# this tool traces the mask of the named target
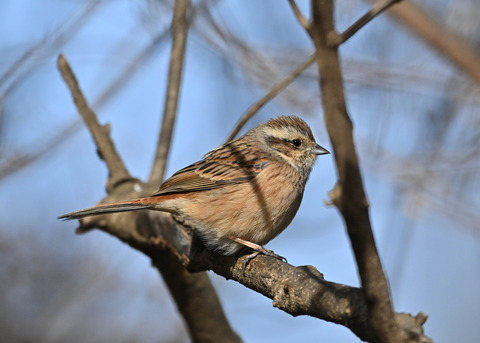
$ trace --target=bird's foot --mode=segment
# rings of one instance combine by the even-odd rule
[[[250,261],[260,254],[275,258],[285,262],[287,262],[286,258],[275,253],[271,250],[267,249],[260,245],[237,237],[233,237],[232,240],[247,247],[251,248],[254,252],[244,257],[242,265],[242,269],[244,273],[246,267]]]

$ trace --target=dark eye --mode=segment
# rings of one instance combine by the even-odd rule
[[[300,147],[302,143],[300,139],[295,139],[290,142],[296,147]]]

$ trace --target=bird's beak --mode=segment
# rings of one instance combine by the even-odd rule
[[[330,152],[321,146],[317,144],[315,144],[317,145],[311,148],[311,152],[317,155],[329,154]]]

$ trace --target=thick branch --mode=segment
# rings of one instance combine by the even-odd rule
[[[227,279],[232,279],[273,300],[274,306],[294,316],[307,315],[346,326],[362,339],[368,341],[374,341],[367,313],[367,302],[362,290],[357,288],[325,281],[321,273],[312,266],[295,267],[271,257],[259,256],[250,262],[244,272],[243,267],[243,256],[223,256],[207,250],[192,238],[191,230],[174,222],[169,215],[153,211],[138,212],[137,220],[133,221],[125,213],[114,215],[94,217],[82,219],[82,224],[91,228],[95,226],[118,237],[120,227],[125,227],[121,217],[132,223],[129,228],[130,236],[123,230],[121,234],[122,240],[151,257],[154,264],[159,266],[170,265],[171,259],[175,258],[185,267],[193,272],[211,270]],[[426,321],[426,315],[420,314],[414,317],[406,314],[397,314],[395,318],[404,330],[417,339],[423,336],[422,324]],[[200,331],[212,330],[216,332],[226,325],[220,325],[222,317],[213,312],[206,318],[196,318],[200,323],[188,323],[188,325],[196,325]],[[195,285],[189,285],[189,281],[174,281],[177,276],[173,276],[173,283],[168,286],[173,289],[174,297],[181,299],[184,291],[180,289],[187,284],[187,289],[191,286],[193,294],[189,294],[186,298],[196,294],[198,299],[203,299],[204,295],[195,290]],[[192,304],[184,309],[180,299],[178,304],[180,311],[195,311],[196,305]],[[172,271],[176,275],[183,275],[183,269]],[[234,337],[227,327],[226,334]],[[232,338],[219,341],[236,341]],[[171,254],[166,257],[166,250]],[[189,278],[199,274],[194,273]]]
[[[242,128],[265,104],[276,96],[277,96],[279,92],[287,86],[297,77],[305,70],[313,64],[316,60],[315,55],[312,55],[303,63],[296,69],[290,74],[272,88],[259,100],[248,109],[242,116],[232,131],[227,139],[227,141],[233,140]]]
[[[149,180],[150,183],[160,184],[163,178],[165,170],[173,132],[179,96],[187,36],[189,24],[188,15],[188,11],[190,7],[190,0],[176,0],[174,8],[171,30],[173,39],[170,60],[167,85],[161,130],[154,161]]]
[[[329,44],[329,37],[335,34],[333,14],[333,0],[323,1],[312,0],[312,8],[313,20],[309,32],[317,51],[317,61],[320,72],[320,84],[326,125],[334,149],[339,181],[332,195],[332,200],[341,212],[345,221],[352,246],[355,255],[365,297],[369,319],[376,342],[401,342],[404,337],[396,322],[390,298],[388,284],[378,255],[371,227],[368,210],[368,203],[365,195],[353,138],[353,127],[347,112],[343,90],[343,83],[339,60],[337,47]]]
[[[107,191],[119,183],[131,179],[130,175],[119,155],[115,147],[113,142],[110,138],[110,125],[100,125],[95,114],[91,109],[85,99],[81,91],[75,76],[70,66],[64,56],[60,54],[58,58],[58,67],[64,80],[69,88],[78,111],[91,133],[95,142],[99,155],[106,163],[109,173],[109,178],[107,184]]]

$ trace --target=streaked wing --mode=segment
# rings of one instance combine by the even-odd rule
[[[249,145],[238,140],[226,144],[210,152],[201,160],[191,165],[180,170],[162,184],[159,190],[153,195],[159,195],[209,190],[221,187],[225,185],[248,182],[255,178],[268,164],[268,160],[266,156],[257,152],[253,153]]]

